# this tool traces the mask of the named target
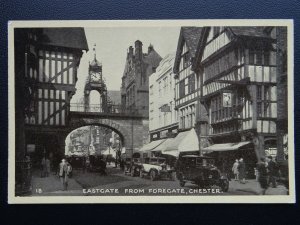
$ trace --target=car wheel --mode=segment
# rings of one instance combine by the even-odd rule
[[[151,181],[154,181],[156,178],[156,171],[155,170],[151,170],[150,173],[150,177]]]
[[[135,169],[133,168],[131,168],[130,173],[130,174],[133,178],[135,175]]]
[[[221,189],[223,192],[227,192],[229,189],[229,182],[226,180],[225,180],[222,182]]]
[[[140,169],[139,174],[140,178],[143,178],[144,176],[142,169]]]
[[[179,185],[180,183],[180,187],[184,187],[185,185],[185,181],[181,180],[180,179]]]

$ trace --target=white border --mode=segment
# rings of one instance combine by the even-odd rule
[[[22,204],[61,203],[295,203],[295,179],[294,156],[294,139],[294,64],[294,29],[293,20],[272,19],[272,20],[245,19],[241,20],[225,19],[220,19],[216,20],[100,20],[96,21],[84,20],[39,21],[8,21],[8,118],[8,151],[8,203],[13,204]],[[45,197],[15,197],[15,118],[14,85],[14,28],[29,27],[123,27],[162,27],[195,26],[220,26],[225,26],[288,26],[288,124],[289,168],[289,176],[290,186],[289,195],[259,196],[239,196],[235,195],[227,196],[61,196],[57,197],[53,196]]]

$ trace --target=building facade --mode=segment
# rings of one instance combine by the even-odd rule
[[[192,71],[192,62],[195,56],[196,51],[201,34],[202,28],[198,27],[182,27],[180,33],[179,39],[177,47],[176,56],[174,64],[175,82],[175,109],[177,110],[179,126],[179,130],[185,130],[190,129],[195,127],[196,119],[196,113],[198,106],[199,98],[201,94],[200,85],[200,81],[194,71]]]
[[[24,124],[24,129],[17,128],[23,123],[19,121],[16,124],[17,136],[22,136],[23,140],[21,145],[17,137],[16,151],[17,158],[22,158],[26,154],[32,154],[38,158],[42,155],[57,152],[64,153],[64,142],[58,137],[64,130],[68,123],[67,119],[70,111],[70,101],[75,92],[75,86],[77,79],[77,69],[79,65],[83,50],[88,51],[88,46],[83,28],[40,28],[38,29],[15,29],[15,44],[16,48],[15,55],[15,68],[16,74],[15,78],[16,84],[16,103],[16,120],[22,120]],[[32,147],[27,151],[27,145]]]
[[[178,126],[177,117],[177,112],[175,109],[175,80],[174,76],[173,69],[175,54],[169,54],[163,58],[157,68],[155,73],[151,74],[149,78],[149,123],[150,141],[156,140],[173,136],[177,133]]]
[[[272,155],[276,149],[277,88],[276,67],[276,38],[273,30],[266,27],[204,27],[202,31],[195,58],[193,69],[198,75],[200,79],[201,95],[201,104],[205,107],[208,118],[208,126],[207,133],[202,135],[208,136],[211,146],[204,148],[204,152],[215,152],[223,163],[223,169],[228,170],[235,159],[242,157],[248,165],[249,174],[253,174],[255,163],[268,152]]]
[[[60,137],[65,135],[65,128],[68,123],[68,117],[70,110],[70,100],[76,91],[75,86],[77,79],[77,70],[84,50],[88,52],[88,46],[83,28],[19,28],[14,31],[15,56],[14,60],[15,70],[15,127],[16,179],[16,196],[29,190],[31,175],[27,173],[24,164],[29,157],[31,158],[30,164],[34,166],[39,164],[42,157],[47,156],[51,157],[55,154],[63,155],[65,148],[65,141]]]
[[[125,110],[138,113],[146,117],[150,116],[149,115],[149,76],[155,71],[159,64],[162,58],[154,49],[154,48],[151,44],[148,48],[148,52],[143,54],[143,45],[141,41],[137,40],[135,43],[135,48],[130,46],[127,54],[124,72],[122,77],[121,94],[121,98],[122,106]]]

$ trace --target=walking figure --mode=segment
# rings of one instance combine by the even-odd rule
[[[276,178],[276,177],[278,173],[278,169],[277,169],[278,167],[276,162],[274,162],[272,156],[268,156],[267,161],[267,165],[269,166],[267,166],[269,177],[268,181],[268,185],[272,184],[272,187],[275,188],[277,187]]]
[[[62,186],[62,187],[64,191],[67,190],[68,186],[68,181],[69,169],[70,169],[68,165],[68,164],[65,159],[62,159],[62,160],[59,166],[59,175]]]
[[[257,163],[258,180],[260,184],[262,191],[262,195],[265,195],[265,193],[268,187],[267,176],[267,163],[265,162],[265,158],[261,158],[261,162]]]
[[[239,161],[237,158],[234,163],[232,169],[232,173],[233,171],[235,181],[239,180],[238,179],[239,171],[238,172]]]
[[[245,164],[243,159],[242,157],[239,161],[238,169],[239,177],[238,175],[240,183],[245,184]]]

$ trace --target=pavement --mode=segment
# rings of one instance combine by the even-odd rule
[[[252,180],[246,180],[245,184],[243,184],[238,181],[233,181],[235,180],[230,181],[230,189],[233,190],[240,192],[245,192],[250,194],[259,195],[261,194],[261,188],[259,182],[258,182],[254,179]],[[269,187],[266,191],[265,195],[286,195],[288,194],[288,190],[286,189],[284,185],[278,184],[276,188]]]
[[[64,191],[62,189],[62,185],[58,176],[51,173],[48,177],[40,178],[40,171],[34,171],[32,179],[32,196],[73,196],[92,195],[89,193],[85,193],[84,190],[93,189],[119,189],[121,196],[125,189],[137,189],[141,190],[144,189],[148,190],[152,188],[168,188],[172,189],[181,188],[178,181],[166,180],[152,181],[148,178],[133,177],[125,175],[120,169],[114,169],[112,165],[107,168],[108,176],[102,176],[97,173],[84,173],[81,171],[73,170],[73,177],[69,179],[68,190]],[[242,184],[238,181],[231,180],[230,183],[228,192],[217,195],[261,195],[261,189],[259,183],[254,179],[252,180],[247,180],[245,184]],[[287,195],[288,191],[284,186],[279,184],[276,188],[268,188],[265,195]],[[198,189],[196,185],[189,183],[187,183],[183,189]],[[145,195],[141,191],[140,195]],[[99,193],[96,195],[105,195],[100,193]],[[119,194],[110,194],[114,196]]]

